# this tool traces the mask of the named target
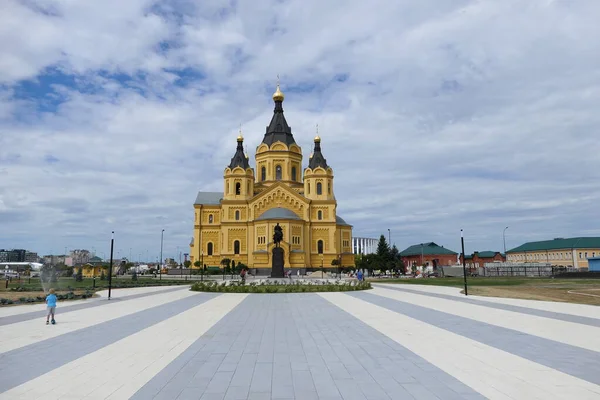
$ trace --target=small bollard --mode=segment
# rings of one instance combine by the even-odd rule
[[[96,278],[94,275],[93,280],[93,289],[95,289],[95,284]]]

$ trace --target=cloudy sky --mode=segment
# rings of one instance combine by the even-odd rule
[[[234,152],[240,123],[252,158],[272,114],[275,79],[280,74],[286,117],[307,160],[317,122],[326,160],[334,168],[339,214],[354,226],[354,236],[377,237],[391,228],[392,241],[400,248],[430,240],[459,252],[461,228],[465,229],[466,250],[503,250],[502,233],[505,226],[508,249],[527,241],[600,234],[600,3],[592,0],[363,0],[158,1],[144,0],[4,0],[0,2],[0,248],[26,248],[44,254],[62,254],[65,248],[87,248],[108,257],[111,230],[116,231],[115,254],[157,260],[161,229],[165,229],[165,256],[186,252],[192,233],[193,203],[198,190],[222,191],[222,172]]]

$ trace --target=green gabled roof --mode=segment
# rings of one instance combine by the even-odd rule
[[[529,252],[536,251],[572,249],[600,248],[600,237],[578,237],[576,238],[558,238],[551,240],[532,242],[528,242],[522,245],[507,251],[507,253]]]
[[[433,242],[426,243],[413,245],[404,250],[400,254],[401,256],[426,255],[457,255],[457,253],[438,245]]]
[[[492,258],[499,252],[489,251],[480,251],[479,253],[478,251],[478,256],[481,258]],[[501,252],[500,254],[502,255]]]

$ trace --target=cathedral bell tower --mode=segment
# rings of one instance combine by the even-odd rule
[[[276,90],[272,97],[275,104],[273,116],[270,123],[266,128],[265,134],[261,143],[257,148],[256,155],[256,185],[260,188],[265,188],[279,181],[284,182],[289,185],[298,189],[302,189],[302,178],[301,174],[302,158],[302,153],[300,148],[296,143],[292,134],[292,131],[285,118],[282,105],[284,99],[284,95],[281,91],[278,82]]]
[[[237,139],[237,147],[236,152],[232,158],[230,163],[224,172],[224,200],[247,200],[253,197],[254,193],[254,170],[249,166],[248,156],[244,154],[243,143],[243,135],[242,137],[241,129]]]
[[[328,165],[321,151],[321,140],[317,130],[317,135],[314,139],[314,150],[310,157],[308,166],[304,172],[304,194],[306,198],[313,200],[335,200],[333,189],[333,170]]]

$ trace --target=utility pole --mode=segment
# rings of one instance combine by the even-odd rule
[[[504,228],[503,233],[503,237],[504,251],[504,255],[506,259],[506,248],[505,233],[508,228],[508,226]]]

